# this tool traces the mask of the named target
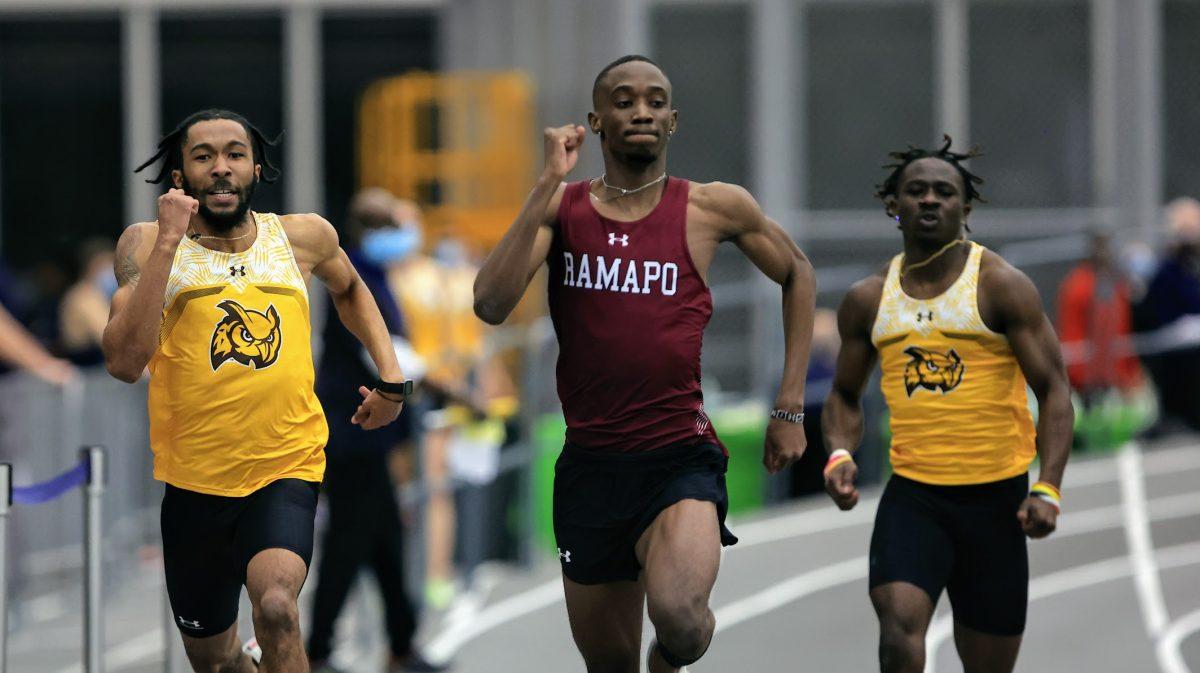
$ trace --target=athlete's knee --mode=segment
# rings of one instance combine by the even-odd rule
[[[288,633],[294,631],[298,632],[299,622],[298,608],[295,597],[282,587],[268,589],[264,592],[254,607],[256,628],[275,634]]]
[[[660,646],[672,655],[675,660],[685,665],[699,659],[706,651],[711,640],[715,624],[713,615],[705,600],[701,597],[690,599],[681,599],[675,598],[664,601],[654,601],[649,608],[649,615],[654,626]]]
[[[879,650],[881,669],[884,673],[907,673],[911,671],[919,672],[923,670],[925,657],[924,644],[924,634],[915,629],[907,628],[904,623],[894,620],[882,620],[881,624]]]

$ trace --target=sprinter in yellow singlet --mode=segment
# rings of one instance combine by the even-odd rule
[[[119,284],[102,344],[107,366],[113,376],[131,383],[150,369],[149,414],[155,478],[166,483],[161,519],[167,589],[190,663],[196,672],[245,673],[256,670],[293,673],[309,670],[300,637],[296,601],[311,560],[317,490],[324,474],[327,425],[314,391],[307,285],[311,275],[326,284],[339,316],[373,358],[381,379],[358,388],[363,400],[352,421],[368,431],[396,420],[407,393],[386,326],[373,298],[339,246],[337,234],[327,221],[315,214],[276,215],[249,210],[258,181],[272,182],[278,174],[265,152],[272,143],[239,114],[209,109],[190,116],[160,142],[158,153],[137,170],[162,160],[155,182],[173,186],[159,198],[157,221],[129,226],[118,241],[116,271]],[[262,649],[239,647],[237,636],[238,597],[244,584],[252,601],[255,632]]]
[[[1059,345],[1032,281],[993,252],[967,239],[967,222],[980,180],[961,163],[975,154],[952,153],[948,137],[941,149],[896,151],[891,173],[876,193],[903,234],[903,250],[883,271],[852,286],[838,312],[842,340],[833,387],[822,415],[827,447],[826,488],[841,510],[849,510],[858,502],[852,453],[864,432],[860,397],[877,358],[882,365],[881,385],[891,416],[893,474],[880,501],[870,548],[869,593],[880,622],[879,666],[884,673],[921,673],[925,660],[925,634],[943,588],[953,607],[955,642],[965,670],[971,673],[1012,673],[1025,624],[1028,584],[1026,537],[1041,538],[1054,531],[1060,504],[1059,488],[1070,449],[1073,414]],[[1041,456],[1040,481],[1028,487],[1028,468],[1036,453]],[[1040,415],[1035,429],[1026,398],[1027,383],[1038,400]]]

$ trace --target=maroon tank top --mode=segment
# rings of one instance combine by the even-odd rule
[[[712,313],[712,297],[691,259],[686,240],[686,221],[689,181],[668,177],[660,202],[645,218],[627,223],[602,217],[592,205],[587,180],[567,185],[557,215],[557,225],[549,256],[549,307],[560,348],[557,366],[557,386],[567,426],[566,441],[584,448],[615,452],[641,452],[683,443],[720,443],[704,411],[700,382],[703,331]]]

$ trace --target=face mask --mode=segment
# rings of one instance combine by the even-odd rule
[[[451,239],[447,239],[439,242],[433,253],[434,258],[446,266],[458,266],[467,264],[469,261],[468,253],[464,245],[458,241]]]
[[[369,260],[379,265],[385,265],[401,261],[417,251],[421,247],[422,237],[419,229],[408,227],[402,229],[389,227],[370,231],[364,235],[361,248],[364,256]]]
[[[94,279],[97,288],[103,293],[106,298],[111,299],[118,288],[118,283],[114,273],[111,269],[99,274],[99,277]]]

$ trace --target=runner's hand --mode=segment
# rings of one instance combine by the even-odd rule
[[[389,400],[378,393],[364,386],[360,386],[359,391],[364,400],[357,409],[351,420],[352,424],[359,425],[365,430],[372,430],[382,427],[395,421],[403,407],[403,403]]]
[[[827,492],[841,510],[848,511],[856,505],[859,499],[859,493],[854,483],[857,475],[857,467],[853,460],[839,464],[830,471],[825,478],[825,487]]]
[[[771,475],[779,472],[800,458],[806,449],[806,436],[802,425],[778,419],[770,419],[765,436],[763,464]]]
[[[577,125],[567,125],[561,127],[544,129],[545,172],[561,180],[574,168],[577,163],[585,134],[584,127]]]
[[[1056,529],[1058,515],[1059,513],[1052,504],[1034,495],[1026,498],[1018,510],[1017,517],[1021,524],[1024,532],[1028,537],[1036,539],[1046,537]]]
[[[180,189],[171,189],[166,193],[160,196],[157,200],[159,235],[165,241],[173,244],[179,242],[185,234],[189,225],[191,216],[198,212],[199,202],[195,199],[187,195]]]

